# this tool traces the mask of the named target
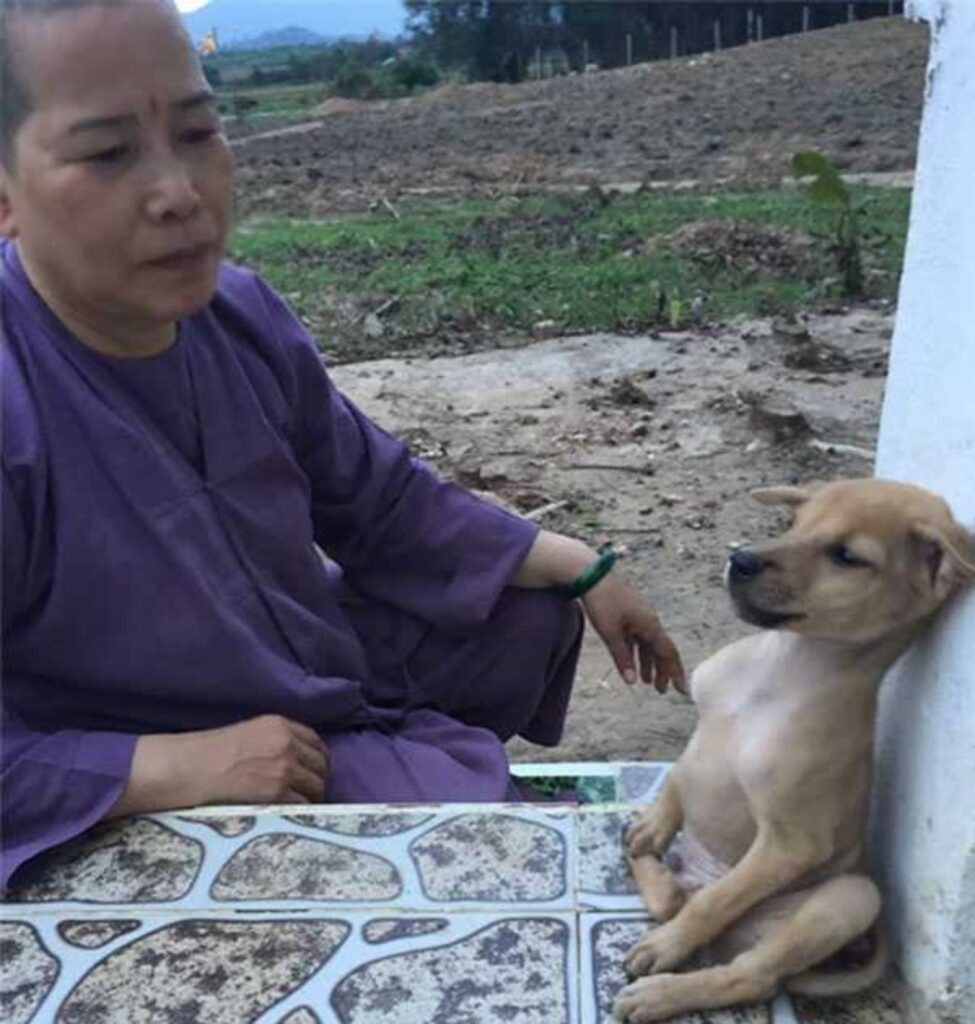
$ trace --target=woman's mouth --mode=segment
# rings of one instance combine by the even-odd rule
[[[176,250],[164,256],[148,261],[149,266],[160,269],[177,272],[191,270],[199,270],[209,257],[210,251],[210,246],[205,244],[199,246]]]

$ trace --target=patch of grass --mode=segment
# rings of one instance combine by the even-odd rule
[[[689,322],[812,309],[841,299],[842,286],[832,267],[830,212],[816,207],[794,188],[764,192],[652,193],[611,197],[594,193],[475,201],[458,205],[417,204],[400,208],[398,220],[386,212],[328,223],[270,221],[245,225],[234,234],[230,256],[261,271],[286,296],[337,358],[357,358],[428,347],[432,338],[454,339],[461,349],[526,335],[542,320],[565,332],[626,331],[688,326]],[[907,190],[859,189],[854,193],[861,210],[862,244],[871,297],[894,296],[902,264],[910,199]],[[740,251],[742,231],[731,230],[736,222],[768,230],[748,251]],[[669,238],[677,231],[706,223],[706,243]],[[364,334],[362,328],[370,311],[381,310],[380,324]]]

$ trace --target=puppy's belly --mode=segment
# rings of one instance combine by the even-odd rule
[[[664,857],[664,862],[671,872],[680,887],[686,892],[691,894],[718,881],[730,871],[732,866],[712,855],[702,843],[690,832],[685,830],[679,833],[673,840]]]

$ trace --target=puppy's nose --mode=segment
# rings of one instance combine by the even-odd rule
[[[729,562],[729,573],[732,580],[743,582],[753,579],[761,573],[768,563],[763,559],[747,549],[738,549],[731,554]]]

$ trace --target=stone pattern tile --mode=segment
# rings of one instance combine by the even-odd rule
[[[432,900],[447,903],[549,903],[570,895],[568,871],[571,836],[543,822],[501,813],[486,814],[479,812],[451,818],[432,828],[410,844],[409,851],[414,862],[425,894]]]
[[[54,903],[68,902],[104,904],[175,903],[190,892],[201,869],[208,844],[183,833],[178,819],[167,814],[98,825],[81,838],[66,844],[28,867],[29,872],[8,891],[7,902]]]
[[[102,921],[87,919],[60,921],[57,926],[58,933],[65,942],[83,949],[98,949],[122,935],[138,929],[140,925],[139,920],[114,920]]]
[[[378,900],[395,901],[403,891],[402,878],[395,865],[383,857],[331,842],[280,832],[255,839],[234,853],[221,869],[209,891],[215,900],[230,902],[300,900],[353,903]]]
[[[618,769],[618,794],[617,799],[621,802],[643,804],[651,803],[665,778],[670,765],[657,763],[621,764]]]
[[[498,916],[465,912],[435,919],[436,931],[407,929],[376,948],[361,937],[383,921],[361,912],[340,915],[268,913],[209,914],[193,918],[151,910],[140,918],[134,931],[120,932],[101,949],[84,949],[64,941],[50,916],[35,925],[20,921],[0,922],[0,947],[5,953],[0,998],[4,1024],[124,1022],[130,1024],[255,1024],[269,1020],[286,1024],[430,1024],[493,1021],[515,1024],[579,1024],[577,1005],[576,923],[572,913]],[[114,920],[94,912],[90,923],[110,927]]]
[[[642,904],[628,867],[622,855],[624,832],[639,814],[639,809],[631,807],[581,808],[577,811],[576,826],[578,847],[577,866],[577,892],[580,905],[596,909],[641,911]]]
[[[499,918],[453,942],[420,951],[414,949],[361,964],[334,987],[330,1002],[341,1024],[457,1024],[462,1021],[516,1021],[520,1024],[570,1024],[574,1019],[574,920],[543,917]]]
[[[432,934],[446,929],[450,923],[447,918],[388,918],[369,921],[362,927],[362,936],[369,944],[378,944],[393,941],[401,938]]]
[[[793,996],[792,1000],[797,1021],[801,1024],[902,1024],[903,1018],[900,1012],[893,986],[888,983],[859,995],[841,999],[815,999]]]
[[[33,1019],[53,988],[60,972],[60,961],[46,948],[34,926],[28,922],[0,922],[0,1018],[8,1024],[26,1024]]]
[[[189,813],[147,816],[101,826],[49,856],[8,894],[0,929],[0,1019],[6,1024],[85,1024],[116,1020],[131,1024],[341,1024],[542,1024],[609,1024],[612,1002],[623,983],[623,955],[650,928],[622,857],[622,832],[665,781],[667,765],[545,765],[555,777],[597,781],[619,804],[371,807],[199,809]],[[826,1003],[797,999],[795,1016],[783,997],[773,1023],[768,1007],[686,1015],[674,1024],[901,1024],[893,998],[882,989],[868,996]]]
[[[241,1022],[252,1021],[301,987],[332,958],[351,932],[350,924],[342,921],[274,920],[220,920],[209,918],[175,920],[128,941],[93,964],[63,999],[59,1015],[66,1021],[123,1020],[130,1024],[154,1024],[158,1021],[185,1020]]]
[[[580,1017],[582,1024],[617,1024],[612,1012],[612,1006],[619,991],[627,982],[623,966],[625,954],[653,927],[653,922],[641,914],[585,913],[580,916]],[[669,1024],[772,1024],[769,1006],[752,1007],[693,1012],[670,1018]]]
[[[272,809],[256,815],[210,812],[143,816],[103,825],[32,865],[28,875],[8,892],[6,906],[46,907],[71,913],[97,904],[116,911],[165,909],[186,912],[267,906],[345,910],[366,905],[393,907],[398,911],[436,912],[439,908],[508,910],[526,903],[535,908],[571,910],[575,902],[571,884],[575,876],[574,809],[570,807],[451,805],[422,810],[335,808],[323,813],[294,814]]]

